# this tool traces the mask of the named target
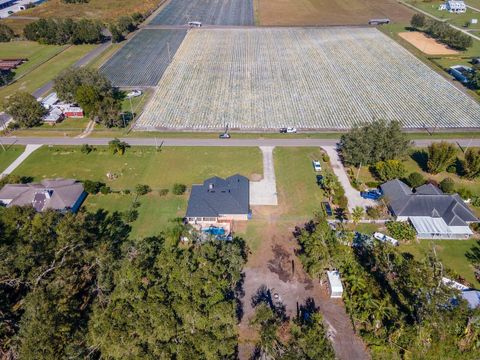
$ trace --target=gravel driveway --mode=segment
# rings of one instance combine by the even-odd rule
[[[324,146],[323,148],[327,153],[330,158],[330,162],[333,170],[335,174],[338,178],[341,184],[345,190],[345,195],[348,199],[348,207],[351,212],[353,208],[359,206],[365,208],[368,206],[375,206],[376,202],[372,200],[368,199],[364,199],[360,196],[360,192],[351,186],[347,173],[341,161],[338,153],[334,146]]]

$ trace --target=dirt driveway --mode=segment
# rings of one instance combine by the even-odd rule
[[[243,315],[239,328],[240,339],[239,354],[240,359],[249,359],[252,353],[257,336],[256,332],[249,326],[249,322],[254,312],[251,302],[252,298],[262,286],[267,288],[271,295],[277,294],[286,308],[286,315],[291,318],[296,317],[299,306],[305,304],[307,299],[312,299],[322,312],[338,359],[353,360],[369,359],[368,353],[361,339],[354,334],[350,320],[341,301],[330,299],[325,288],[320,285],[319,281],[310,279],[304,271],[294,252],[298,246],[292,234],[295,224],[279,221],[280,207],[253,207],[254,218],[263,220],[265,225],[262,229],[262,242],[259,248],[249,256],[249,260],[244,269],[244,295],[242,299],[243,309]]]

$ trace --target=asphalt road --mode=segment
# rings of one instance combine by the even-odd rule
[[[101,44],[96,47],[76,62],[73,66],[75,68],[79,68],[84,66],[91,62],[95,58],[103,52],[107,47],[111,45],[110,41]],[[38,98],[52,90],[54,84],[53,80],[48,82],[41,87],[33,92],[32,95],[36,98]]]
[[[162,138],[122,138],[122,140],[133,146],[187,146],[234,147],[249,147],[268,146],[291,147],[311,147],[334,146],[338,140],[334,139],[200,139],[178,138],[160,139]],[[14,144],[21,145],[34,144],[55,145],[80,145],[84,144],[97,145],[107,145],[112,138],[81,138],[59,137],[0,137],[1,144]],[[464,147],[469,146],[480,147],[480,139],[447,139],[448,142],[456,143],[460,146]],[[425,147],[434,142],[443,141],[439,139],[433,140],[418,140],[414,141],[414,146]]]

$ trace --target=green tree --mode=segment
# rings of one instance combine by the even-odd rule
[[[172,192],[174,195],[181,195],[185,193],[186,189],[186,185],[178,183],[176,183],[173,185]]]
[[[25,92],[17,92],[10,97],[5,103],[5,111],[13,117],[14,121],[18,123],[22,127],[33,127],[42,124],[42,117],[46,114],[46,110],[42,106],[33,96]]]
[[[386,223],[387,230],[390,236],[400,241],[412,241],[416,239],[416,232],[412,225],[411,226],[408,222],[390,221]]]
[[[445,193],[450,194],[454,192],[455,184],[454,180],[451,178],[447,177],[441,181],[439,185],[441,190]]]
[[[120,115],[121,107],[121,103],[114,98],[110,96],[106,96],[100,101],[96,101],[94,113],[97,118],[99,122],[108,128],[115,127],[123,127],[127,124],[123,120]]]
[[[375,174],[378,178],[378,179],[382,181],[386,181],[394,179],[400,179],[404,177],[406,172],[406,168],[402,162],[398,160],[388,160],[384,161],[377,162],[374,166]]]
[[[420,29],[424,27],[426,23],[426,20],[425,15],[419,13],[415,13],[412,17],[410,23],[412,27],[416,29]]]
[[[471,149],[471,148],[466,151],[465,155],[465,159],[463,163],[463,169],[466,177],[470,179],[472,179],[476,178],[480,176],[480,150],[478,149]]]
[[[5,24],[0,23],[0,42],[9,42],[13,39],[15,35],[14,32],[10,27]]]
[[[95,115],[94,111],[98,101],[100,95],[96,88],[90,85],[80,85],[76,91],[75,98],[78,103],[83,109],[86,115],[90,116]]]
[[[455,161],[457,157],[457,150],[454,144],[443,141],[441,142],[434,142],[428,146],[428,152],[427,169],[429,173],[436,174],[442,172],[446,170],[448,166],[452,165]]]
[[[408,176],[407,181],[411,188],[416,188],[424,184],[425,183],[425,179],[422,174],[421,174],[417,172],[413,172]]]
[[[393,121],[389,122],[382,120],[376,120],[362,126],[354,126],[348,133],[341,135],[341,150],[346,164],[358,167],[360,164],[364,165],[372,165],[380,161],[397,159],[407,154],[410,145],[410,141],[407,136],[402,130],[401,125],[398,121]]]
[[[145,195],[150,192],[151,192],[151,190],[150,186],[142,184],[138,184],[135,186],[135,190],[136,194],[140,196]]]
[[[352,214],[352,220],[355,225],[362,219],[364,215],[364,211],[363,207],[359,206],[356,206],[353,210],[351,216]]]
[[[108,143],[109,147],[109,148],[112,152],[112,154],[117,154],[123,155],[130,146],[129,144],[123,141],[121,141],[117,138],[115,138]]]
[[[110,24],[109,27],[112,39],[112,42],[117,43],[118,43],[124,40],[125,38],[124,36],[117,25],[118,24]]]

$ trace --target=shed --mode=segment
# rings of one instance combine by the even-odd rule
[[[83,110],[82,108],[73,106],[69,106],[64,109],[64,115],[68,118],[83,118],[84,116]]]
[[[342,298],[343,290],[342,282],[341,281],[339,272],[336,270],[332,271],[327,271],[327,275],[329,284],[330,292],[330,297],[333,298]]]

